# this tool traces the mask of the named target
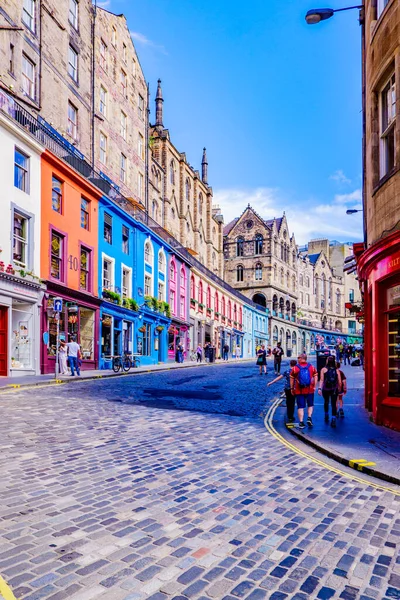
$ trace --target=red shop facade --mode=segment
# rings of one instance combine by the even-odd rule
[[[364,291],[364,317],[365,321],[364,342],[365,364],[365,406],[373,415],[374,422],[400,431],[400,232],[398,231],[381,240],[366,250],[362,251],[362,245],[355,244],[354,249],[357,260],[358,275]]]
[[[99,364],[99,324],[100,300],[87,294],[69,289],[47,281],[47,292],[43,301],[42,320],[41,361],[41,372],[45,374],[55,373],[56,339],[57,321],[54,314],[53,307],[54,297],[63,298],[63,308],[60,318],[59,330],[60,334],[60,341],[70,342],[72,334],[76,336],[77,342],[81,345],[82,361],[81,370],[97,369]]]

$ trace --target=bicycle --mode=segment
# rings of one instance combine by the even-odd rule
[[[117,373],[120,371],[129,372],[130,369],[132,365],[130,358],[127,356],[115,356],[113,357],[112,358],[112,367],[114,372]]]
[[[139,356],[131,356],[130,358],[131,362],[131,366],[134,368],[140,367],[140,360]]]
[[[197,352],[193,351],[190,354],[190,360],[194,362],[197,361]]]

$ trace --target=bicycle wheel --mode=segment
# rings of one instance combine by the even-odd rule
[[[121,367],[121,362],[120,358],[117,358],[113,359],[113,367],[112,367],[114,372],[117,373],[120,371]]]
[[[124,372],[128,372],[132,366],[131,361],[129,357],[125,357],[123,360],[122,367],[124,371]]]
[[[140,359],[136,357],[133,360],[133,364],[134,368],[140,367]]]

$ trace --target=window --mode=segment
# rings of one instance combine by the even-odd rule
[[[101,38],[100,43],[100,65],[106,72],[108,68],[108,49],[106,43]]]
[[[106,89],[102,86],[100,86],[100,93],[99,110],[101,114],[105,117],[107,116],[107,93]]]
[[[145,156],[144,155],[144,140],[143,135],[139,133],[138,136],[138,154],[141,159],[144,160]]]
[[[239,282],[243,282],[243,280],[244,270],[242,265],[238,265],[237,268],[237,281]]]
[[[22,267],[28,267],[28,243],[29,219],[25,216],[14,211],[13,224],[13,262]]]
[[[381,92],[380,105],[381,116],[380,117],[380,176],[381,178],[390,172],[394,168],[395,162],[395,129],[396,107],[396,96],[395,75],[393,74]]]
[[[151,296],[152,294],[152,279],[150,275],[145,274],[145,283],[144,287],[145,291],[145,296]]]
[[[85,230],[89,230],[89,219],[90,207],[90,203],[87,199],[81,198],[81,228],[84,228]]]
[[[70,45],[69,47],[68,56],[68,73],[75,82],[79,81],[78,80],[78,54],[74,48]]]
[[[51,262],[50,273],[51,277],[60,281],[64,281],[64,237],[56,232],[52,231],[51,236]]]
[[[35,32],[35,14],[36,4],[35,0],[23,0],[22,20],[24,23],[31,31]]]
[[[104,213],[104,239],[107,243],[112,244],[112,218],[108,213]]]
[[[165,274],[165,267],[166,263],[165,260],[165,256],[162,250],[160,250],[158,256],[158,269],[159,273],[161,273]]]
[[[124,70],[122,69],[121,68],[120,75],[121,91],[124,97],[128,96],[127,95],[127,76]]]
[[[164,301],[165,296],[164,293],[165,288],[164,283],[159,281],[158,284],[158,300],[160,301]]]
[[[151,354],[151,326],[148,322],[144,324],[145,329],[144,333],[141,335],[143,335],[141,347],[141,354],[145,356],[150,356]],[[140,350],[138,346],[138,350],[140,354]]]
[[[169,172],[170,174],[170,184],[173,185],[175,184],[175,165],[173,160],[171,160],[170,164],[170,168]]]
[[[299,285],[302,286],[304,285],[303,275],[301,273],[299,276]]]
[[[62,208],[63,210],[62,201],[62,182],[52,175],[52,209],[62,215]]]
[[[354,302],[354,289],[350,289],[349,292],[349,302]]]
[[[132,59],[132,76],[135,77],[136,77],[137,67],[135,59]]]
[[[117,34],[116,27],[114,26],[112,26],[112,37],[111,35],[112,45],[115,46],[116,46],[117,38]]]
[[[91,290],[90,280],[91,252],[90,250],[82,246],[80,253],[80,289],[90,292]]]
[[[69,0],[69,21],[72,26],[77,30],[78,30],[78,1],[76,0]]]
[[[77,109],[72,103],[68,102],[68,114],[67,131],[68,135],[72,137],[75,141],[77,138],[78,115],[78,111]]]
[[[377,7],[377,17],[379,18],[389,1],[390,0],[378,0]]]
[[[201,193],[199,194],[198,203],[198,209],[200,215],[202,213],[203,201],[203,197]]]
[[[127,268],[128,267],[123,267],[122,270],[122,296],[123,298],[127,298],[131,296],[131,269]]]
[[[262,280],[262,267],[261,263],[257,263],[255,267],[255,280],[259,281]]]
[[[261,234],[257,234],[255,238],[255,254],[257,255],[262,254],[263,250],[263,237]]]
[[[100,161],[104,164],[106,164],[107,160],[107,137],[102,133],[100,133]]]
[[[9,50],[9,69],[8,69],[11,74],[14,74],[14,46],[11,42]]]
[[[153,199],[152,204],[152,217],[156,222],[158,219],[158,205],[155,199],[154,201]]]
[[[143,121],[144,117],[144,99],[139,93],[138,102],[138,112],[139,116]]]
[[[126,64],[127,60],[127,48],[125,43],[123,43],[123,60]]]
[[[126,181],[126,176],[127,160],[126,156],[122,153],[121,152],[120,161],[120,180],[125,183]]]
[[[185,297],[181,295],[180,298],[180,316],[183,320],[185,317]]]
[[[122,136],[124,140],[126,140],[127,128],[127,115],[122,111],[121,110],[121,114],[120,125],[121,125],[120,130],[121,136]]]
[[[151,243],[148,241],[145,242],[144,251],[144,259],[146,264],[152,265],[153,263],[153,252]]]
[[[29,194],[29,157],[19,149],[15,148],[14,171],[14,186],[23,191]]]
[[[122,228],[122,249],[123,253],[128,254],[129,254],[129,228],[123,225]]]
[[[139,173],[138,174],[138,198],[141,199],[142,199],[143,195],[143,189],[144,179],[143,174]]]
[[[24,53],[22,56],[22,87],[24,94],[25,94],[32,99],[35,99],[35,72],[36,70],[35,65]]]
[[[236,256],[238,257],[242,257],[244,254],[244,239],[240,237],[237,239],[236,246]]]
[[[106,258],[103,258],[103,289],[106,289],[111,290],[113,286],[113,264],[111,260]]]

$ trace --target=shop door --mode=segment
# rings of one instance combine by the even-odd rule
[[[0,376],[8,376],[8,311],[7,307],[2,306],[4,307],[0,307]]]

